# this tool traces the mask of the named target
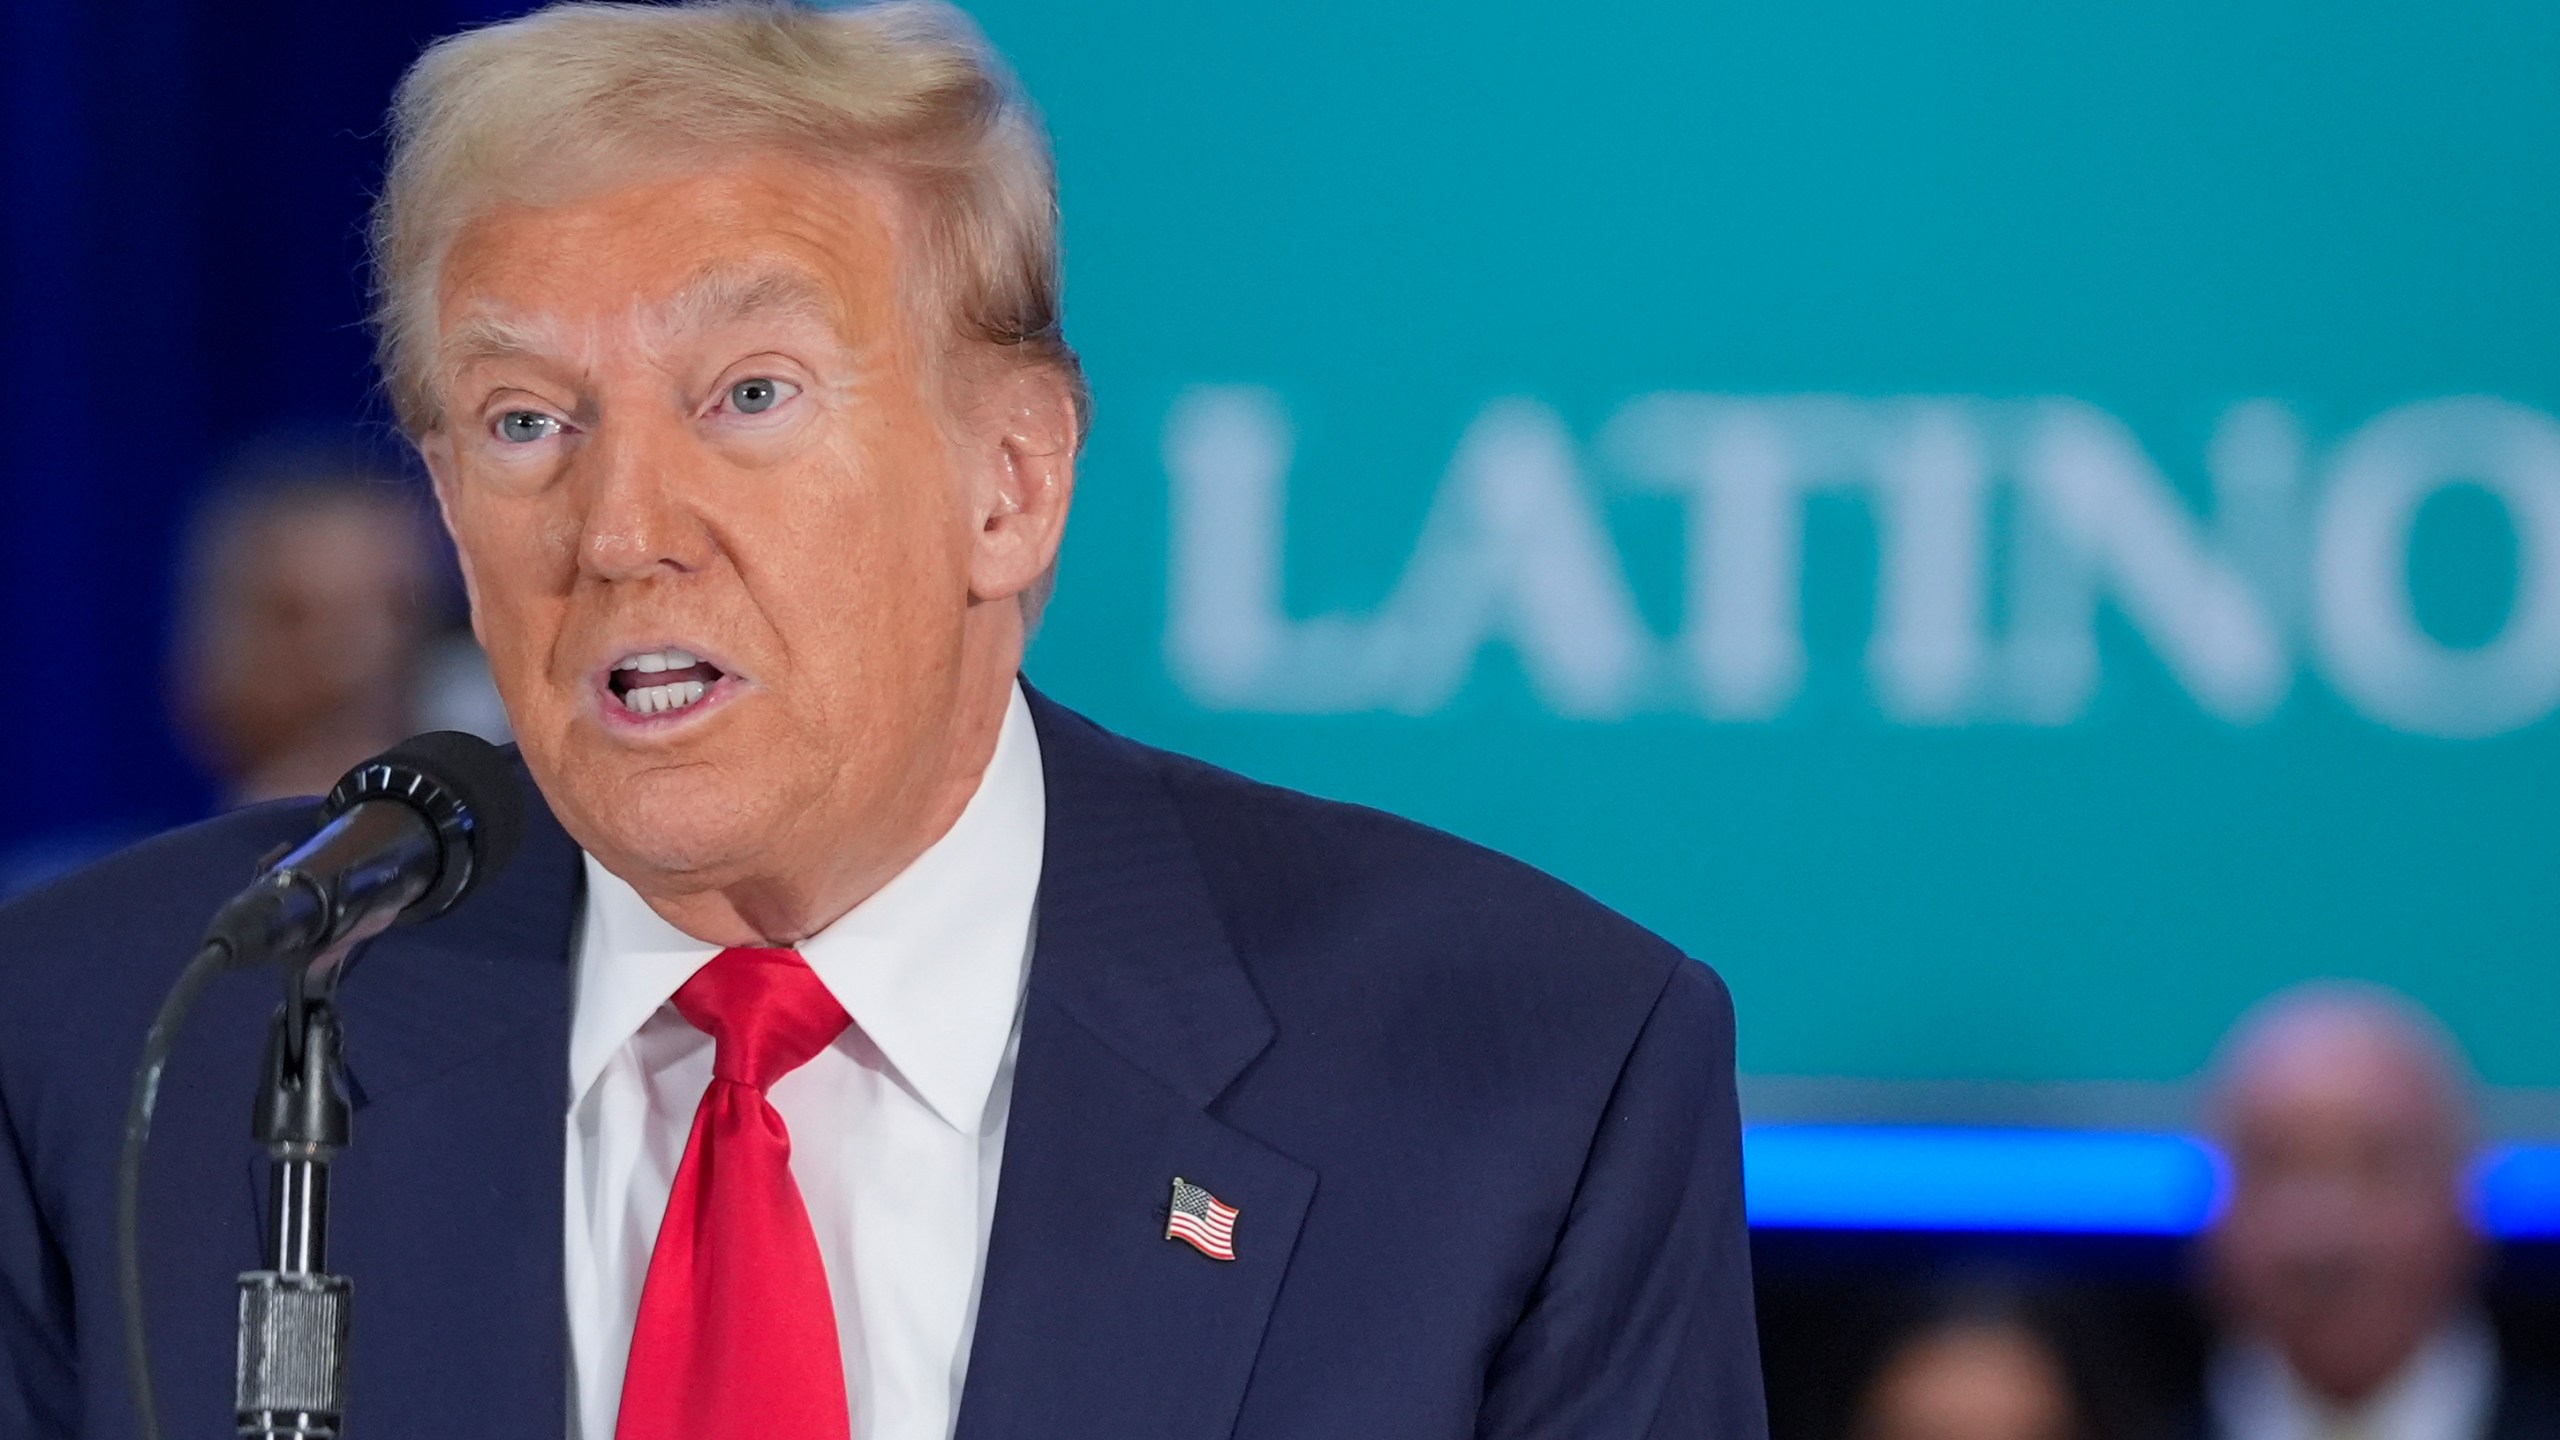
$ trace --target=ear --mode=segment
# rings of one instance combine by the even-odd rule
[[[1056,560],[1073,494],[1079,427],[1071,386],[1065,376],[1046,365],[1010,366],[990,383],[983,397],[979,481],[973,488],[972,513],[977,529],[969,571],[972,601],[1015,600],[1049,573]]]
[[[481,611],[471,555],[455,524],[454,499],[458,482],[450,436],[439,427],[417,438],[416,445],[429,474],[439,519],[452,545],[463,582],[474,636],[486,650],[487,640],[481,632]]]

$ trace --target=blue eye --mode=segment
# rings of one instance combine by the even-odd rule
[[[532,443],[559,433],[563,426],[556,418],[536,411],[519,410],[507,412],[499,417],[494,427],[499,438],[511,444]]]
[[[727,396],[730,407],[738,413],[755,414],[766,411],[798,391],[798,387],[769,377],[754,377],[737,382],[730,387]]]

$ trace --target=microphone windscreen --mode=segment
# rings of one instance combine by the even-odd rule
[[[408,807],[424,819],[435,840],[436,875],[428,890],[402,913],[403,922],[421,921],[446,912],[511,859],[524,832],[524,800],[510,760],[500,748],[464,732],[442,731],[417,735],[351,769],[325,799],[323,814],[334,819],[367,802],[390,801]]]

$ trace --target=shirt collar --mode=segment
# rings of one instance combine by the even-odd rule
[[[1038,743],[1025,696],[1015,684],[993,755],[975,793],[951,829],[876,893],[796,949],[907,1086],[944,1121],[967,1134],[977,1131],[1012,1036],[1027,973],[1033,912],[1044,850],[1045,785]],[[632,887],[587,855],[585,902],[570,1050],[571,1103],[581,1103],[612,1057],[719,948],[684,934],[653,911]]]
[[[2293,1374],[2271,1344],[2255,1337],[2228,1346],[2214,1359],[2210,1401],[2224,1434],[2296,1437],[2309,1440],[2343,1430],[2384,1440],[2465,1440],[2485,1433],[2494,1408],[2500,1369],[2495,1338],[2484,1317],[2468,1311],[2439,1330],[2372,1398],[2352,1412],[2342,1413],[2312,1394]]]

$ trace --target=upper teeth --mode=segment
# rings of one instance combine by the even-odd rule
[[[617,662],[612,668],[616,670],[628,670],[649,673],[688,669],[700,663],[697,657],[686,651],[671,648],[658,651],[630,655]]]

